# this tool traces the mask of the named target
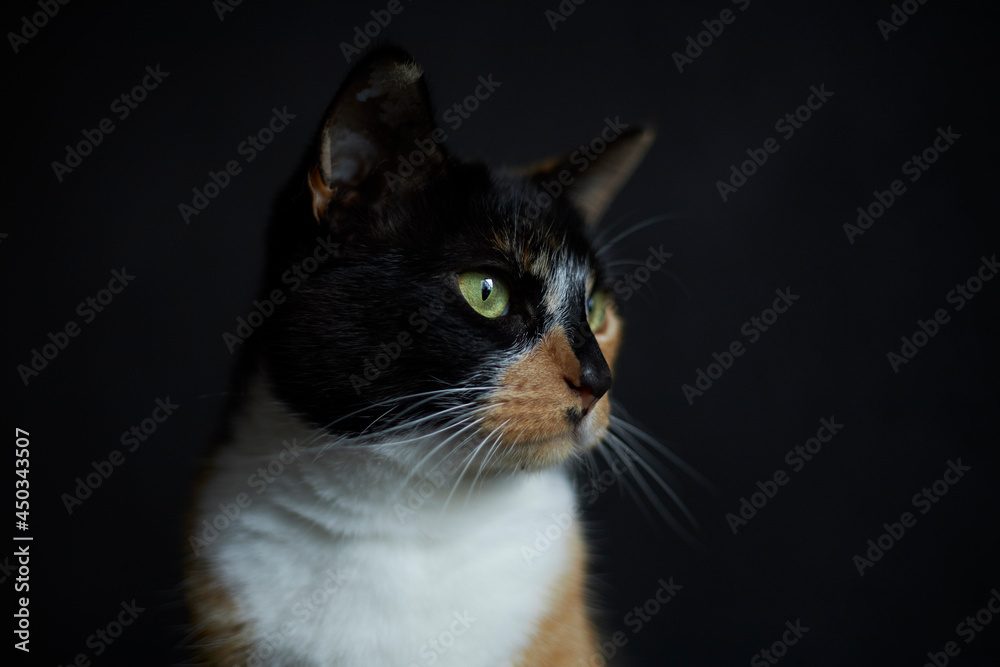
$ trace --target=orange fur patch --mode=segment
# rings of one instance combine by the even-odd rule
[[[310,170],[308,177],[308,183],[312,196],[312,208],[313,214],[317,222],[322,222],[328,206],[330,202],[336,194],[336,188],[330,188],[323,178],[318,165]]]
[[[191,619],[194,648],[203,664],[225,666],[243,664],[252,643],[247,626],[236,603],[210,570],[210,564],[205,554],[198,557],[189,554],[184,567],[184,588]],[[202,467],[196,480],[194,498],[200,497],[211,476],[213,469],[212,463],[207,462]],[[193,504],[189,509],[186,523],[189,536],[197,534],[196,524],[198,516]],[[222,443],[216,439],[212,449],[217,449]]]
[[[519,667],[576,667],[589,664],[594,645],[594,631],[588,618],[585,591],[585,552],[579,529],[575,528],[564,537],[570,541],[570,564],[550,593],[552,600],[549,612],[541,621],[529,646],[516,663]]]
[[[580,364],[569,343],[565,330],[557,327],[547,333],[534,348],[505,370],[497,388],[487,399],[481,431],[502,446],[501,458],[534,467],[554,464],[567,458],[578,445],[575,441],[574,426],[567,418],[567,413],[581,409],[581,397],[567,385],[567,380],[578,386],[580,382]],[[609,307],[606,321],[596,338],[609,366],[613,365],[619,348],[621,323],[613,307]],[[610,397],[606,396],[596,403],[587,417],[598,430],[606,429],[610,420]]]
[[[613,371],[622,340],[624,322],[618,313],[613,301],[609,299],[606,304],[606,312],[605,321],[599,331],[595,333],[595,337],[609,367]]]
[[[248,630],[233,599],[203,566],[205,564],[192,561],[186,568],[185,585],[188,604],[191,611],[196,651],[205,664],[223,666],[243,664],[251,646]]]
[[[512,446],[520,442],[546,442],[567,434],[569,427],[565,416],[567,411],[579,406],[579,397],[567,386],[565,377],[578,380],[580,372],[579,362],[573,353],[563,329],[556,328],[545,335],[538,345],[506,370],[497,388],[488,399],[490,406],[485,415],[483,431],[494,435],[502,445]]]

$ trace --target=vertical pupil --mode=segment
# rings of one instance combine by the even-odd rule
[[[493,278],[484,278],[481,283],[482,293],[482,300],[486,301],[492,291],[493,287]]]

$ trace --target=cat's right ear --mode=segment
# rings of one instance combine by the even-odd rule
[[[435,132],[432,111],[422,70],[406,52],[390,48],[375,52],[357,65],[338,92],[329,110],[320,135],[315,165],[310,170],[308,180],[312,196],[312,209],[317,221],[335,223],[344,211],[359,205],[377,205],[397,191],[416,187],[435,168],[444,162],[444,152],[432,136]]]
[[[563,190],[567,199],[580,214],[588,228],[594,228],[609,207],[612,201],[644,157],[655,139],[656,133],[652,127],[627,129],[610,140],[602,134],[602,144],[606,147],[599,153],[584,152],[582,148],[570,154],[548,159],[532,165],[508,170],[512,175],[530,178],[540,185],[546,182]]]

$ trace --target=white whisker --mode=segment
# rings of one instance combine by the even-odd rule
[[[607,250],[615,244],[626,237],[639,230],[662,221],[680,217],[674,214],[663,214],[658,216],[654,216],[641,221],[631,226],[617,235],[598,249],[595,254],[599,257]],[[595,239],[595,245],[601,242],[597,239]]]

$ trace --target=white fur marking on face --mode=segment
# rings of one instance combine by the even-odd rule
[[[563,296],[559,292],[554,286],[550,286],[546,291],[545,298],[546,311],[553,317],[557,317]]]
[[[571,261],[567,258],[563,258],[554,263],[558,268],[548,274],[544,301],[547,312],[553,317],[556,322],[565,323],[569,321],[569,317],[573,310],[572,300],[576,298],[578,285],[587,279],[587,270],[584,266]]]

